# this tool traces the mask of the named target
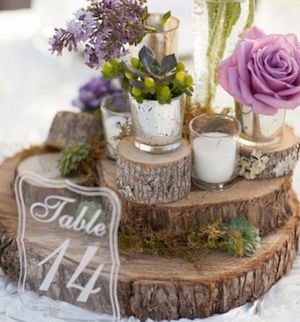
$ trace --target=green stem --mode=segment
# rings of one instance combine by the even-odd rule
[[[211,107],[213,101],[215,97],[217,82],[217,77],[218,67],[224,55],[228,38],[230,37],[233,28],[239,19],[241,14],[241,4],[238,2],[230,2],[221,0],[218,2],[207,2],[209,21],[209,43],[207,52],[208,70],[207,88],[206,107]]]

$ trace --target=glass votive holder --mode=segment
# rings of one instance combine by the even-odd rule
[[[146,46],[153,51],[155,58],[160,61],[167,55],[175,54],[177,57],[178,51],[178,44],[180,21],[175,16],[171,16],[167,22],[157,31],[149,31],[144,37],[141,43],[135,47],[132,48],[132,56],[138,57],[139,50],[144,46]],[[151,13],[148,18],[147,25],[155,30],[158,27],[163,16],[163,14]]]
[[[116,160],[116,150],[119,143],[122,135],[130,134],[132,125],[131,109],[127,93],[121,93],[108,96],[103,99],[101,104],[102,124],[103,122],[104,135],[106,142],[106,153],[107,157],[111,159]]]
[[[239,149],[239,137],[241,129],[239,121],[233,117],[229,116],[216,114],[210,115],[203,114],[196,117],[191,121],[189,126],[190,132],[190,139],[193,151],[193,181],[195,185],[204,190],[215,191],[221,191],[228,187],[233,183],[237,176],[238,171]]]

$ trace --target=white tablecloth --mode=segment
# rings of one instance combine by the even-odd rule
[[[38,22],[29,10],[12,13],[0,13],[0,162],[28,144],[43,142],[53,117],[58,110],[70,108],[70,100],[75,97],[79,86],[95,73],[82,65],[78,58],[61,58],[51,57],[47,52],[40,33],[36,33]],[[214,316],[200,321],[211,322],[257,322],[300,322],[300,256],[298,256],[291,272],[283,278],[262,298],[254,303],[232,310],[226,314]],[[7,281],[0,273],[0,321],[9,321],[5,316],[15,311],[19,318],[30,322],[57,321],[56,319],[44,318],[40,315],[22,310],[21,314],[17,310],[20,305],[16,292],[16,287]],[[289,115],[289,121],[300,134],[300,109],[294,113]],[[300,196],[300,170],[298,166],[295,176],[295,188]],[[190,5],[190,0],[177,0],[179,4],[175,9],[180,12],[184,6],[183,1]],[[183,17],[184,29],[189,31],[191,19]],[[184,15],[188,17],[189,11]],[[158,5],[154,3],[154,7]]]

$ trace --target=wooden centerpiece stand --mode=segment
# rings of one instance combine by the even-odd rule
[[[134,316],[141,319],[170,320],[182,318],[202,318],[217,313],[222,313],[256,299],[263,295],[284,275],[290,270],[298,249],[299,231],[299,204],[296,196],[292,189],[292,168],[282,177],[249,181],[241,179],[225,192],[219,193],[201,191],[190,187],[191,161],[191,150],[188,144],[183,143],[181,149],[162,156],[157,156],[144,153],[135,148],[130,139],[126,139],[119,144],[119,156],[117,164],[107,159],[101,159],[103,184],[118,192],[123,202],[122,224],[128,220],[139,229],[142,225],[156,231],[169,231],[184,232],[195,227],[201,229],[217,220],[227,222],[232,218],[244,216],[261,231],[262,244],[253,257],[235,258],[221,251],[201,252],[195,261],[188,261],[181,258],[153,256],[142,254],[132,254],[120,249],[121,263],[121,270],[118,283],[118,294],[123,316]],[[57,154],[45,154],[31,157],[21,162],[20,155],[5,161],[0,168],[0,264],[7,276],[13,280],[17,280],[19,273],[19,264],[16,237],[18,222],[17,208],[12,186],[16,173],[30,170],[45,176],[57,177],[55,173]],[[298,141],[291,130],[287,129],[281,146],[268,153],[274,164],[290,153],[299,157],[299,148]],[[58,279],[62,281],[74,271],[77,256],[74,252],[74,258],[67,259]],[[45,239],[31,241],[32,251],[39,255],[46,249]],[[86,307],[97,311],[98,305],[96,300]],[[74,299],[63,293],[62,298],[73,304]],[[59,283],[53,286],[56,295],[60,292]],[[267,170],[262,177],[270,177],[271,170]],[[90,272],[86,271],[85,277],[88,281]],[[36,290],[37,286],[32,284],[31,289]],[[51,241],[51,231],[47,237]],[[55,146],[55,142],[51,141],[51,146]],[[29,195],[31,188],[28,182]]]

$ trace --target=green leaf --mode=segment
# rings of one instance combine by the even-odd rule
[[[163,58],[161,62],[161,74],[165,74],[172,71],[173,70],[177,67],[177,60],[175,54],[171,54],[173,55],[169,55]]]
[[[159,75],[160,73],[161,67],[158,61],[154,58],[154,54],[153,53],[148,47],[144,46],[143,47],[139,53],[139,58],[143,65],[147,71],[156,75]]]
[[[164,27],[171,17],[171,11],[169,11],[164,14],[163,15],[160,20],[159,24],[159,28],[162,29]]]

